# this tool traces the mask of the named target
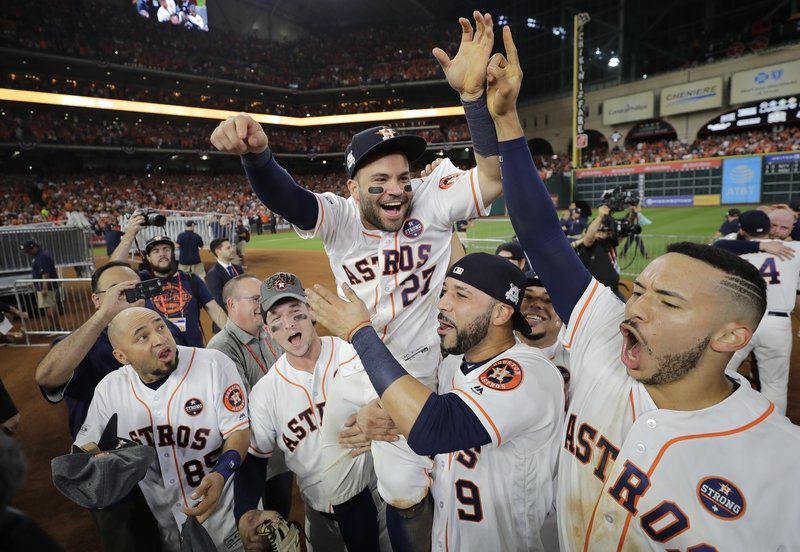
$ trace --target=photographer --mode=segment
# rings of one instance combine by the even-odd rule
[[[630,205],[626,219],[625,226],[631,230],[627,237],[620,256],[625,257],[631,245],[634,245],[634,254],[637,247],[640,253],[646,259],[650,259],[646,251],[640,232],[641,225],[651,223],[641,213],[641,205]],[[637,229],[640,231],[635,231]]]
[[[619,275],[616,249],[618,242],[616,227],[616,222],[610,215],[611,210],[608,205],[601,205],[598,209],[598,215],[588,227],[585,236],[580,240],[573,243],[583,264],[598,281],[607,286],[619,297],[624,300],[618,291]]]
[[[227,321],[227,316],[220,306],[214,299],[204,281],[195,274],[188,274],[178,269],[174,243],[168,236],[155,236],[145,244],[143,261],[146,268],[139,273],[142,279],[159,278],[162,282],[163,289],[160,295],[147,299],[145,306],[158,312],[173,323],[183,332],[188,346],[197,347],[204,347],[204,336],[200,321],[200,310],[204,308],[212,321],[219,327],[223,327]],[[123,259],[128,256],[129,249],[141,227],[149,225],[163,226],[167,221],[163,216],[150,212],[145,214],[137,213],[130,218],[124,237],[112,258]]]

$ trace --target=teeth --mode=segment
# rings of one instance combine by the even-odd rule
[[[389,202],[391,203],[386,203],[382,205],[385,207],[399,207],[401,204],[401,202]]]

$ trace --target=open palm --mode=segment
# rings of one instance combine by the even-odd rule
[[[459,22],[462,28],[462,39],[456,56],[450,59],[446,52],[440,48],[434,48],[432,53],[440,64],[451,87],[459,93],[463,101],[475,100],[483,94],[486,80],[486,69],[493,46],[494,38],[491,15],[474,11],[475,29],[467,18],[460,18]]]
[[[516,102],[521,86],[523,74],[519,62],[517,51],[509,27],[503,27],[503,41],[508,58],[498,53],[493,56],[487,67],[487,106],[491,115],[497,117],[505,115],[516,110]]]

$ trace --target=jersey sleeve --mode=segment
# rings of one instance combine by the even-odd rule
[[[414,213],[422,205],[424,210],[431,209],[432,218],[442,226],[450,226],[459,220],[468,220],[487,215],[479,185],[477,168],[473,168],[467,171],[463,171],[457,168],[449,159],[445,159],[432,173],[418,184],[415,194],[419,196],[415,201]]]
[[[96,388],[85,419],[83,424],[78,432],[74,442],[75,445],[81,447],[89,443],[98,443],[108,421],[113,413],[108,407],[106,399],[106,395],[109,391],[109,387],[106,383],[101,381]]]
[[[557,428],[564,411],[564,390],[562,378],[553,365],[543,358],[525,359],[503,358],[487,366],[479,377],[479,383],[470,387],[458,387],[450,391],[461,398],[481,421],[495,446],[499,446],[525,433],[530,433],[543,445],[552,439],[554,428]]]
[[[248,428],[250,424],[247,405],[247,396],[241,379],[234,363],[229,358],[219,351],[213,351],[215,368],[213,376],[215,380],[213,392],[214,403],[218,420],[218,429],[225,440],[234,431]]]
[[[251,423],[250,442],[248,452],[253,455],[262,458],[270,458],[277,444],[277,432],[274,417],[274,411],[271,407],[272,400],[269,395],[269,389],[270,379],[266,375],[253,388],[249,397],[250,403]]]
[[[614,366],[618,361],[622,344],[622,336],[619,330],[619,324],[624,320],[625,305],[610,289],[593,278],[573,309],[562,341],[565,351],[569,354],[571,385],[575,384],[583,377],[585,372],[599,373],[603,367]]]
[[[317,220],[313,229],[305,230],[293,225],[294,230],[301,238],[306,239],[317,237],[321,238],[326,245],[334,241],[337,235],[343,234],[340,229],[347,226],[351,217],[357,216],[353,211],[348,204],[348,200],[331,192],[325,192],[320,194],[316,192],[314,195],[318,203],[318,211]]]

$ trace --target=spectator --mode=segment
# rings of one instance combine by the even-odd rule
[[[33,240],[29,240],[21,245],[21,249],[32,258],[32,279],[37,280],[43,280],[58,279],[58,275],[53,258]],[[51,323],[51,329],[55,331],[61,328],[59,313],[58,296],[58,283],[36,282],[34,286],[36,290],[37,307],[45,311]]]
[[[616,248],[618,244],[613,220],[610,216],[610,211],[607,205],[601,205],[598,209],[598,215],[588,227],[585,236],[573,244],[577,249],[581,260],[589,271],[598,281],[611,289],[620,299],[624,300],[618,289],[619,277]]]
[[[203,278],[205,278],[206,273],[200,257],[200,250],[204,245],[202,238],[194,232],[195,224],[192,220],[186,222],[186,230],[178,235],[176,242],[180,248],[178,269],[186,273],[194,273]]]
[[[507,259],[521,270],[524,270],[526,261],[523,249],[519,243],[513,241],[504,243],[498,246],[495,253],[497,255]]]
[[[120,229],[119,224],[112,222],[106,225],[103,231],[103,234],[106,246],[107,254],[110,257],[119,244],[123,234]]]
[[[738,233],[740,227],[739,218],[741,211],[736,208],[730,208],[726,214],[726,218],[714,236],[716,238]]]
[[[250,230],[245,226],[243,221],[240,218],[236,228],[236,252],[243,267],[246,266],[244,256],[246,244],[250,241]]]
[[[209,290],[214,299],[222,308],[227,313],[226,303],[223,299],[223,289],[226,283],[231,279],[244,273],[242,265],[233,264],[236,259],[236,251],[228,239],[224,238],[215,238],[210,245],[211,252],[216,257],[217,261],[209,270],[206,276],[205,280]],[[215,333],[221,330],[215,323],[212,328]]]

